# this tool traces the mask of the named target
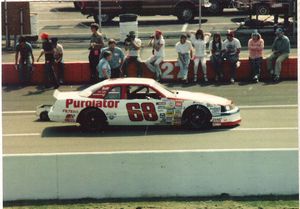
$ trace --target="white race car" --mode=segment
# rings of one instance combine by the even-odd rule
[[[49,120],[59,122],[79,123],[84,130],[94,131],[102,129],[107,125],[141,125],[145,126],[152,125],[181,125],[193,129],[200,129],[209,128],[213,126],[237,126],[241,121],[240,110],[228,99],[207,94],[190,92],[186,91],[168,90],[166,87],[152,79],[142,78],[120,78],[106,80],[81,91],[67,92],[61,92],[57,90],[53,93],[56,100],[53,106],[45,105],[37,106],[37,114],[41,120]]]

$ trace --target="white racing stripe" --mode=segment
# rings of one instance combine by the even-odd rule
[[[290,105],[256,105],[240,106],[239,105],[237,106],[241,109],[257,109],[262,108],[266,109],[281,108],[296,108],[299,106],[296,104],[292,104]],[[22,110],[20,111],[3,111],[2,114],[5,115],[9,115],[26,114],[34,114],[37,112],[32,110],[24,111],[26,110]]]
[[[212,129],[211,132],[218,131],[218,130],[227,131],[277,131],[275,130],[284,131],[289,131],[298,130],[298,127],[268,127],[264,128],[241,128],[223,129]],[[21,133],[17,134],[4,134],[1,136],[6,137],[17,137],[34,136],[41,136],[41,133]],[[145,134],[146,135],[148,131],[148,129],[147,127]]]

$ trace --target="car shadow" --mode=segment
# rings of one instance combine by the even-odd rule
[[[169,126],[109,126],[104,130],[97,132],[92,132],[84,131],[77,125],[68,125],[64,126],[54,126],[45,128],[42,133],[42,138],[62,137],[65,138],[75,138],[90,137],[88,138],[99,137],[103,138],[108,137],[117,137],[140,136],[145,136],[168,135],[184,135],[203,134],[207,134],[211,133],[228,131],[233,128],[215,128],[207,130],[201,130],[197,131],[184,129],[183,127]]]
[[[184,24],[178,20],[174,19],[175,20],[166,20],[160,19],[158,20],[139,20],[138,22],[139,26],[144,26],[161,25],[173,25]],[[78,23],[75,27],[79,28],[83,28],[90,27],[90,25],[94,22],[88,21],[84,22],[82,22]],[[104,26],[119,26],[119,21],[113,20],[111,22],[103,23],[101,24]],[[194,21],[189,22],[189,24],[197,24],[199,23],[198,19],[192,20]],[[205,23],[209,21],[206,19],[201,19],[201,23]]]

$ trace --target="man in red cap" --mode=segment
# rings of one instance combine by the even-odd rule
[[[161,78],[162,73],[160,67],[160,63],[162,63],[165,55],[165,41],[163,37],[162,33],[160,30],[156,30],[154,35],[152,39],[149,44],[149,45],[153,47],[152,54],[152,55],[145,63],[150,70],[154,73],[156,74],[156,79],[158,82]]]
[[[58,88],[59,86],[59,84],[53,67],[54,61],[54,49],[52,44],[49,40],[49,35],[46,33],[42,33],[40,36],[40,37],[42,41],[42,49],[40,54],[37,60],[38,63],[39,61],[39,60],[44,54],[45,58],[45,78],[46,82],[45,87],[48,88],[50,87],[51,83],[54,84],[54,88]]]

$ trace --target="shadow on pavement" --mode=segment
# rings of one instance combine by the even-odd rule
[[[177,25],[184,24],[179,21],[174,19],[175,20],[163,20],[159,19],[161,20],[139,20],[138,22],[139,26],[158,25]],[[79,28],[86,27],[91,27],[89,26],[93,23],[89,21],[90,22],[82,22],[78,23],[75,27]],[[103,26],[119,26],[119,21],[114,21],[113,19],[113,21],[106,23],[102,23]],[[197,24],[200,22],[196,19],[189,23],[190,24]],[[201,23],[205,23],[209,21],[206,19],[201,19]]]
[[[77,10],[73,7],[60,7],[58,8],[53,8],[49,11],[52,12],[81,12]]]
[[[17,85],[11,85],[9,86],[2,86],[2,90],[5,92],[17,91],[18,90],[25,88],[25,86]]]
[[[83,131],[80,126],[74,125],[67,126],[62,126],[48,127],[44,129],[41,136],[45,138],[50,137],[74,137],[72,138],[81,137],[115,137],[138,136],[146,136],[167,135],[171,135],[173,136],[177,134],[180,135],[203,134],[207,134],[211,133],[228,131],[231,128],[216,128],[208,130],[202,130],[198,131],[188,130],[180,127],[170,126],[111,126],[102,131],[96,132],[91,132]]]
[[[45,86],[36,86],[36,91],[29,91],[23,96],[26,96],[39,95],[45,93],[47,91],[53,91],[54,89],[50,87],[48,88],[43,87]]]

